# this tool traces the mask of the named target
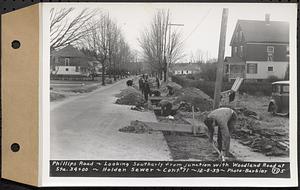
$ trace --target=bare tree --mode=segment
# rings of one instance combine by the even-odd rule
[[[110,76],[108,77],[111,77],[111,73],[112,74],[115,81],[116,81],[117,68],[117,64],[119,63],[117,58],[120,51],[120,39],[124,37],[121,35],[121,31],[119,27],[117,26],[116,22],[112,22],[110,26],[110,32],[108,38],[108,45],[109,49],[108,56],[110,72],[109,73]]]
[[[94,19],[89,22],[87,26],[89,28],[89,32],[86,33],[81,41],[81,45],[83,49],[86,49],[89,54],[89,56],[94,58],[97,62],[101,64],[102,70],[102,85],[105,85],[105,74],[112,72],[115,80],[116,80],[116,74],[121,74],[121,65],[128,62],[128,57],[130,54],[130,50],[129,46],[125,41],[121,32],[121,31],[115,22],[110,18],[108,14],[101,14],[100,18]]]
[[[105,85],[105,78],[106,70],[108,63],[108,53],[109,47],[108,40],[108,36],[110,24],[111,22],[108,16],[106,15],[101,14],[100,18],[96,20],[96,19],[90,20],[87,27],[91,30],[90,31],[86,33],[83,37],[82,43],[84,48],[87,49],[90,55],[89,56],[93,57],[97,62],[101,64],[102,68],[102,85]]]
[[[190,62],[195,63],[205,63],[205,54],[202,50],[198,49],[197,49],[194,55],[192,51],[191,54]]]
[[[77,13],[74,8],[64,8],[60,9],[52,8],[50,11],[50,47],[51,51],[67,45],[77,41],[81,39],[85,34],[91,30],[91,27],[87,27],[86,23],[96,15],[96,14],[100,12],[96,9],[91,10],[86,8],[81,11]]]
[[[139,43],[142,49],[143,57],[148,64],[149,64],[152,69],[160,74],[160,77],[164,72],[164,81],[166,81],[167,65],[175,62],[182,58],[183,54],[183,45],[180,34],[177,30],[173,30],[171,34],[170,29],[170,16],[169,11],[163,10],[158,10],[154,16],[151,23],[150,27],[145,29],[141,35],[139,39]]]

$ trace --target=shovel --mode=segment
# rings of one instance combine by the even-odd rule
[[[212,145],[215,151],[219,154],[218,158],[221,158],[222,161],[225,161],[225,159],[224,155],[222,155],[218,148],[217,148],[215,144],[217,142],[213,141]]]

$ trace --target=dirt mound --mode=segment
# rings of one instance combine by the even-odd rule
[[[63,94],[55,92],[50,92],[50,102],[59,100],[64,98],[67,97]]]
[[[238,119],[235,126],[235,129],[233,133],[233,137],[239,140],[241,144],[251,147],[253,151],[262,153],[268,156],[276,156],[289,155],[289,150],[288,133],[282,129],[282,126],[274,126],[274,123],[264,122],[266,121],[260,121],[251,117],[246,116],[239,113]]]
[[[159,91],[160,91],[162,95],[175,96],[180,92],[180,89],[182,89],[182,86],[174,82],[170,82],[166,83],[162,83],[160,88]]]
[[[147,126],[147,125],[140,121],[136,120],[135,121],[131,121],[130,125],[122,128],[118,130],[121,132],[132,133],[142,134],[143,133],[151,133],[152,129]]]
[[[122,92],[118,94],[115,96],[119,98],[116,101],[117,104],[127,105],[131,105],[140,106],[144,104],[144,98],[141,92],[136,89],[135,88],[130,86],[130,87],[127,88],[121,91]]]
[[[257,113],[246,108],[237,110],[238,118],[236,122],[232,137],[237,140],[242,144],[251,148],[253,152],[258,152],[266,155],[267,156],[289,156],[289,135],[287,131],[282,124],[278,123],[270,122],[262,120],[258,117],[253,117],[258,115]],[[182,118],[183,120],[186,118],[192,118],[192,113],[185,111],[178,111],[174,118]],[[208,111],[204,112],[194,112],[195,119],[203,121],[209,112]]]
[[[176,104],[180,104],[183,106],[179,106],[182,108],[178,108],[182,111],[186,111],[191,112],[192,110],[192,106],[194,106],[194,111],[205,111],[212,110],[213,106],[213,101],[209,96],[199,89],[191,87],[187,88],[180,89],[178,93],[177,94],[178,98],[177,99],[174,103]]]

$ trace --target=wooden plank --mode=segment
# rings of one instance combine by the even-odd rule
[[[237,77],[231,89],[232,91],[237,92],[241,85],[243,81],[243,78]]]

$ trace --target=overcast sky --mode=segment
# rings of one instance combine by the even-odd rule
[[[271,22],[272,20],[281,21],[288,21],[295,20],[296,4],[248,4],[244,3],[234,4],[217,4],[189,3],[129,3],[125,4],[115,3],[96,3],[70,4],[58,4],[62,7],[75,7],[79,10],[85,7],[98,8],[104,11],[108,11],[111,17],[113,17],[119,24],[122,28],[125,37],[132,49],[141,51],[137,40],[144,28],[148,26],[157,9],[169,9],[171,14],[171,23],[184,24],[184,26],[177,27],[173,25],[172,30],[179,30],[183,33],[184,47],[184,51],[187,55],[184,61],[188,61],[190,57],[191,52],[195,53],[197,50],[201,50],[209,58],[217,58],[218,52],[220,30],[222,13],[222,8],[228,8],[229,10],[226,40],[226,48],[225,55],[229,56],[231,52],[229,44],[231,37],[238,19],[257,20],[264,20],[266,13],[270,14]],[[54,4],[48,4],[52,6]]]

